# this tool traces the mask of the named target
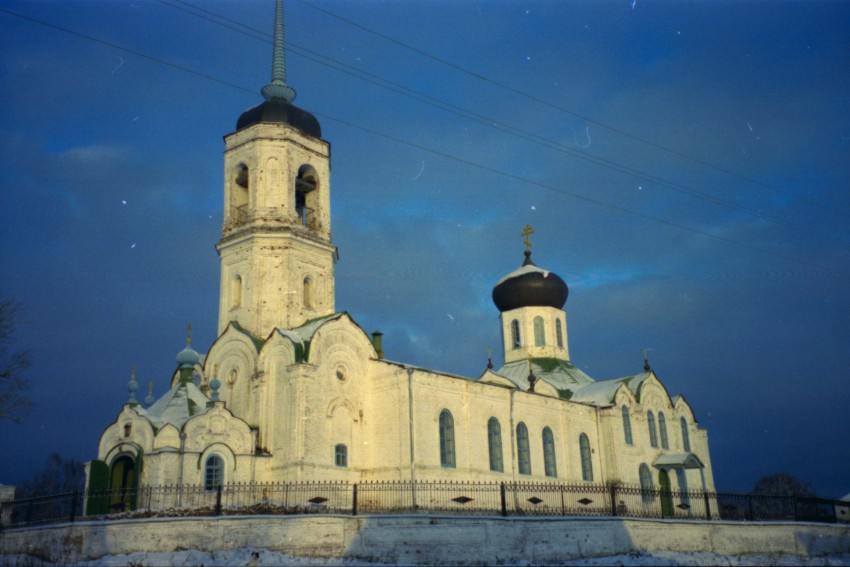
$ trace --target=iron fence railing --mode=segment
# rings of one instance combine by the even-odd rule
[[[836,522],[839,507],[850,507],[850,503],[817,498],[773,496],[650,489],[621,484],[564,484],[551,482],[370,481],[355,483],[330,481],[322,482],[238,483],[209,487],[194,485],[148,486],[131,489],[67,493],[8,501],[0,504],[0,529],[79,520],[159,516],[210,516],[244,514],[278,515],[335,513],[340,514],[437,513],[515,516],[605,516],[746,521],[799,521]]]

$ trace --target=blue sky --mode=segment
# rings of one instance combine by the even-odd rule
[[[819,494],[838,497],[850,492],[850,391],[845,374],[850,313],[850,52],[850,3],[837,2],[312,1],[287,2],[287,80],[298,92],[297,105],[315,113],[332,148],[332,230],[341,258],[336,271],[337,309],[347,311],[367,330],[382,330],[387,358],[474,377],[485,368],[488,347],[500,363],[500,325],[490,294],[495,282],[522,262],[522,226],[534,225],[534,260],[569,283],[568,330],[572,361],[598,380],[639,372],[644,349],[669,391],[687,397],[709,438],[718,489],[745,492],[764,474],[787,471],[812,484]],[[204,352],[216,337],[219,266],[214,246],[220,236],[223,198],[222,141],[242,111],[260,102],[259,89],[269,80],[273,2],[120,1],[20,2],[0,2],[2,103],[0,113],[0,294],[19,299],[27,309],[16,346],[33,349],[30,395],[37,404],[23,425],[0,424],[0,483],[16,484],[40,469],[50,451],[86,461],[96,456],[98,436],[121,409],[132,364],[143,386],[153,380],[155,394],[165,391],[190,321],[196,349]],[[252,30],[252,37],[209,21]]]

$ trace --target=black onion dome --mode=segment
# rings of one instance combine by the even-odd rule
[[[292,126],[306,134],[316,138],[321,138],[321,130],[318,120],[311,114],[279,98],[272,98],[242,113],[237,122],[236,129],[239,130],[258,123],[268,123],[287,124]]]
[[[562,309],[567,300],[569,289],[563,279],[553,272],[546,271],[538,267],[531,261],[530,252],[525,251],[526,258],[521,267],[500,280],[494,288],[492,294],[493,300],[499,311],[503,312],[523,307],[534,306],[554,307]]]

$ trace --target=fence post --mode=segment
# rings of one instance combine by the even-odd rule
[[[704,491],[704,497],[706,512],[706,518],[707,520],[711,520],[710,502],[708,493]]]
[[[799,521],[798,512],[798,500],[796,495],[795,495],[791,498],[793,498],[793,505],[794,519],[795,521]]]
[[[618,516],[616,501],[616,485],[612,483],[610,486],[610,496],[611,508],[612,516]]]
[[[221,515],[221,507],[222,487],[221,483],[217,487],[216,493],[215,516]]]
[[[354,482],[353,486],[352,503],[352,515],[355,516],[357,515],[357,506],[358,488],[358,484]]]
[[[748,519],[751,521],[755,520],[754,519],[754,515],[753,508],[752,495],[748,495]]]
[[[507,516],[506,489],[505,482],[500,482],[500,490],[501,510],[502,516]]]
[[[77,490],[74,490],[72,494],[72,498],[70,516],[69,521],[73,523],[75,520],[77,512],[77,502],[79,494]]]

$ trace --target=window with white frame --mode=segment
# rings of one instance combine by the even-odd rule
[[[659,411],[658,414],[658,422],[660,438],[661,446],[664,449],[669,449],[668,434],[667,436],[666,418],[663,412]]]
[[[552,431],[549,427],[544,427],[542,434],[545,475],[549,477],[557,477],[557,469],[554,438]]]
[[[520,326],[518,320],[515,319],[511,321],[510,329],[511,327],[511,338],[512,348],[516,349],[520,348],[521,344]]]
[[[650,445],[654,448],[658,447],[657,433],[655,419],[654,415],[651,411],[647,411],[647,420],[649,435]]]
[[[495,417],[491,417],[488,421],[488,442],[490,469],[491,471],[500,472],[504,471],[502,448],[501,429],[499,421]]]
[[[346,444],[337,444],[334,448],[334,462],[337,467],[348,467],[348,450]]]
[[[579,438],[582,475],[583,481],[593,482],[593,473],[591,457],[591,449],[588,436],[586,434],[582,433]]]
[[[519,474],[531,475],[530,451],[528,432],[526,425],[521,421],[517,426],[517,453]]]
[[[629,408],[624,404],[621,409],[623,425],[624,435],[626,444],[633,445],[633,440],[631,424]]]
[[[224,484],[224,461],[222,457],[216,454],[212,454],[207,459],[205,465],[205,469],[204,486],[206,490],[216,490]]]
[[[653,481],[651,473],[648,467],[645,463],[642,463],[639,468],[639,476],[641,492],[641,498],[644,503],[654,502],[655,498]]]
[[[455,448],[454,425],[453,418],[451,414],[448,410],[444,410],[440,413],[439,420],[440,463],[442,467],[454,468],[456,466],[455,453]]]
[[[535,346],[540,347],[545,346],[545,327],[543,318],[540,316],[538,316],[533,319],[533,323],[535,342]]]

